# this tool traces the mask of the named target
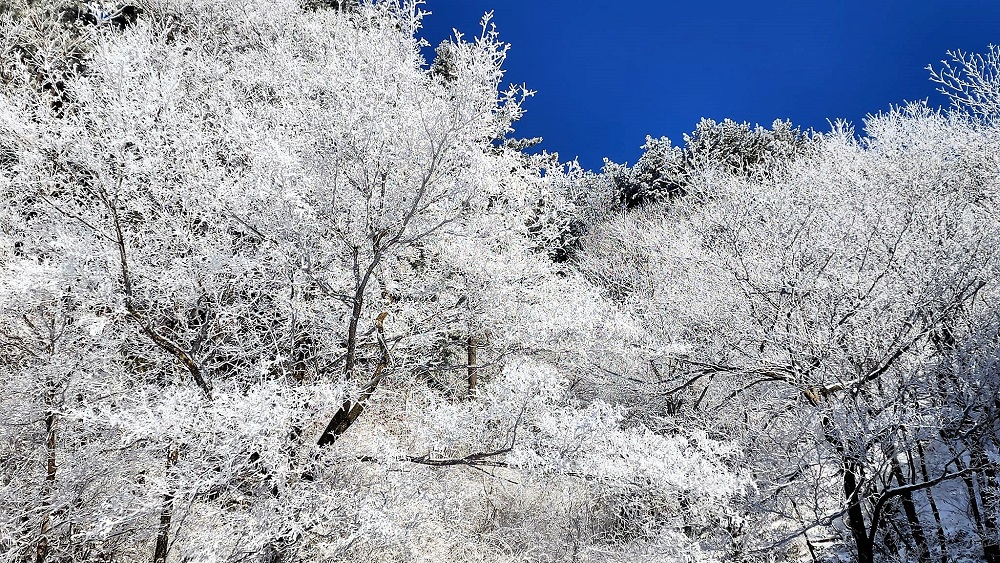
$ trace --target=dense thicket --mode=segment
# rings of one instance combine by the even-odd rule
[[[1000,356],[998,182],[996,52],[979,59],[962,54],[932,76],[956,101],[948,112],[911,104],[868,119],[862,136],[842,124],[823,134],[806,134],[779,120],[770,128],[703,121],[680,149],[651,138],[639,163],[590,174],[554,155],[525,155],[526,141],[509,140],[527,91],[501,88],[506,49],[486,17],[476,37],[458,36],[440,46],[432,63],[420,56],[421,2],[252,2],[237,9],[222,0],[143,0],[130,3],[44,4],[20,0],[0,4],[0,417],[0,559],[14,561],[821,561],[1000,561],[1000,492],[997,485]]]
[[[703,119],[692,133],[684,135],[684,147],[675,147],[667,137],[656,139],[647,136],[643,154],[633,167],[607,162],[604,173],[611,179],[621,204],[630,209],[647,203],[664,202],[688,193],[690,184],[708,167],[719,169],[731,175],[761,178],[769,177],[782,168],[785,163],[807,152],[817,138],[786,121],[776,120],[769,129],[725,119],[720,124],[710,119]]]
[[[809,551],[819,553],[844,540],[859,560],[955,560],[959,553],[985,553],[986,559],[996,560],[996,485],[994,460],[998,413],[996,280],[997,226],[993,217],[996,131],[957,114],[943,115],[916,105],[868,119],[866,137],[859,142],[848,128],[826,134],[814,154],[800,158],[781,174],[767,179],[716,172],[700,177],[687,197],[601,225],[585,243],[579,268],[651,331],[648,347],[670,343],[679,348],[651,354],[649,401],[675,405],[670,424],[697,425],[740,444],[757,486],[741,529],[748,550],[762,549],[786,533],[807,540]]]

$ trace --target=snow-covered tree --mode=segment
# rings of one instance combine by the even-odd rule
[[[566,195],[568,177],[501,143],[522,111],[523,88],[500,89],[506,48],[486,18],[476,38],[455,37],[448,45],[449,80],[426,68],[416,36],[424,13],[419,2],[364,2],[349,11],[288,1],[249,4],[238,10],[216,0],[164,0],[139,3],[129,25],[104,25],[116,6],[94,3],[98,21],[43,30],[70,45],[52,91],[51,60],[24,45],[62,45],[37,34],[26,3],[2,22],[4,80],[0,94],[0,197],[6,203],[0,215],[0,349],[4,395],[0,552],[17,560],[331,559],[412,560],[480,546],[485,559],[562,556],[567,548],[557,530],[569,521],[578,554],[597,546],[655,554],[697,552],[699,542],[718,541],[715,526],[749,485],[730,448],[702,434],[663,436],[627,421],[621,408],[604,400],[589,373],[597,358],[621,358],[636,329],[581,278],[552,265],[548,253],[573,244],[565,229],[582,204],[577,198],[550,214],[548,194]],[[529,543],[514,519],[551,503],[531,517],[538,535]],[[437,503],[452,507],[429,518]]]
[[[18,0],[0,4],[0,408],[0,557],[13,561],[564,561],[750,561],[846,555],[862,561],[1000,559],[998,460],[998,326],[997,132],[991,91],[997,57],[962,55],[934,76],[957,103],[946,113],[914,103],[867,119],[863,138],[842,124],[826,135],[807,135],[779,120],[771,129],[704,120],[681,148],[650,138],[639,164],[591,174],[550,154],[526,155],[527,140],[509,139],[530,90],[502,85],[506,46],[486,16],[477,34],[447,39],[429,64],[422,55],[423,2],[412,0],[223,2],[219,0],[150,0],[48,4]]]
[[[999,412],[991,402],[997,382],[994,328],[998,232],[993,215],[998,163],[992,148],[997,132],[958,114],[943,114],[912,104],[867,120],[867,136],[859,142],[847,127],[825,135],[813,154],[800,157],[780,175],[766,177],[716,171],[691,182],[686,200],[632,214],[601,227],[585,244],[580,270],[610,296],[638,314],[655,337],[648,346],[652,372],[660,382],[647,401],[666,403],[666,410],[735,440],[750,455],[761,502],[769,512],[762,525],[786,524],[788,536],[759,534],[757,549],[773,547],[839,521],[862,562],[896,555],[928,561],[934,551],[943,558],[960,546],[960,534],[977,535],[988,559],[996,543],[992,515],[962,532],[932,498],[977,472],[985,495],[968,487],[967,506],[994,503],[988,475],[995,471],[982,436],[993,436]]]
[[[779,173],[784,164],[800,155],[807,153],[812,143],[811,134],[793,126],[790,121],[775,120],[770,129],[726,119],[721,122],[703,118],[691,134],[685,134],[683,147],[673,145],[666,136],[658,139],[647,136],[640,159],[631,167],[606,161],[604,173],[615,183],[621,204],[630,209],[646,203],[667,201],[686,194],[688,185],[700,174],[712,169],[745,176],[767,176]]]

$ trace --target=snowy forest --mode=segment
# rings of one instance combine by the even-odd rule
[[[0,561],[7,562],[786,562],[1000,562],[1000,219],[1000,49],[946,53],[929,68],[928,91],[948,94],[950,108],[913,103],[817,132],[780,120],[766,126],[703,119],[682,140],[647,138],[640,160],[589,172],[517,135],[517,124],[535,92],[503,82],[507,45],[486,14],[480,28],[433,46],[421,39],[421,22],[431,8],[419,0],[135,0],[130,3],[0,0]]]

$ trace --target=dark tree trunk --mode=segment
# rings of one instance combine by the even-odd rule
[[[842,461],[844,498],[847,505],[846,513],[848,526],[854,539],[858,555],[858,563],[873,563],[873,540],[870,540],[862,505],[863,499],[859,484],[859,465],[854,459],[829,417],[825,416],[821,419],[826,441],[835,448]]]
[[[907,490],[900,494],[903,509],[910,529],[910,533],[917,550],[918,561],[922,563],[929,563],[930,559],[930,553],[926,538],[915,507],[912,492]],[[898,460],[894,457],[891,459],[893,475],[900,487],[904,487],[910,484],[906,479]]]
[[[475,395],[478,385],[478,375],[476,366],[477,358],[477,343],[475,337],[470,335],[467,341],[467,366],[468,388],[470,395]]]
[[[349,322],[346,349],[345,376],[348,380],[353,379],[356,364],[357,342],[357,331],[363,303],[363,294],[364,288],[359,288],[353,302],[352,313]]]
[[[352,311],[348,327],[345,359],[345,377],[349,380],[353,378],[357,359],[357,331],[363,309],[364,298],[367,287],[373,273],[381,261],[381,252],[376,248],[375,253],[371,262],[362,274],[360,269],[358,249],[354,250],[355,291],[352,302]]]
[[[988,462],[983,472],[984,478],[980,485],[981,496],[983,500],[984,539],[983,543],[984,555],[988,563],[1000,563],[1000,542],[998,536],[997,512],[1000,507],[998,500],[996,463]]]
[[[162,497],[161,511],[154,550],[153,563],[164,563],[166,559],[169,546],[169,534],[172,516],[174,494],[169,490]],[[171,446],[167,450],[167,476],[168,486],[170,488],[169,479],[172,468],[176,463],[178,458],[178,450]]]
[[[855,541],[858,553],[858,563],[874,563],[873,556],[873,547],[868,537],[868,532],[861,503],[861,497],[858,485],[857,465],[849,460],[844,460],[844,488],[845,498],[848,503],[848,524]]]
[[[1000,563],[1000,543],[998,537],[997,511],[1000,506],[998,497],[996,464],[990,461],[986,451],[984,442],[985,435],[973,440],[970,449],[970,459],[977,476],[979,493],[981,501],[981,510],[982,526],[981,537],[984,559],[988,563]]]
[[[977,529],[982,536],[983,522],[975,487],[975,482],[973,476],[968,473],[964,473],[967,468],[959,456],[956,459],[956,465],[963,474],[962,480],[966,488],[969,501],[969,506]]]
[[[36,548],[36,563],[44,563],[49,551],[49,533],[51,529],[51,499],[55,484],[57,467],[56,462],[56,413],[50,410],[46,414],[45,420],[46,434],[46,447],[47,455],[44,500],[44,513],[39,541]],[[55,397],[54,391],[50,389],[46,395],[46,402],[51,410]]]
[[[343,433],[347,431],[350,427],[363,412],[366,402],[374,393],[384,377],[389,361],[389,354],[384,337],[382,324],[387,314],[382,312],[375,321],[378,337],[378,341],[382,354],[380,361],[371,380],[364,386],[356,400],[346,400],[338,411],[333,417],[317,442],[320,447],[334,443]]]
[[[947,542],[938,508],[932,492],[933,488],[927,488],[926,493],[932,514],[935,522],[937,539],[939,546],[941,563],[948,563],[948,557]],[[918,440],[916,446],[922,480],[929,483],[930,479],[926,465],[924,451],[922,446]]]

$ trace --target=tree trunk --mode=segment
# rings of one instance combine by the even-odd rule
[[[346,348],[345,377],[349,380],[353,379],[356,361],[357,345],[357,331],[363,303],[363,294],[364,288],[359,288],[353,302],[352,313],[349,322]]]
[[[942,525],[941,517],[932,492],[934,488],[927,488],[926,493],[932,514],[935,521],[937,540],[939,544],[941,563],[948,563],[948,559],[947,540]],[[923,482],[929,482],[930,480],[926,465],[924,451],[919,440],[916,445],[921,475]]]
[[[57,467],[56,462],[56,414],[52,409],[55,397],[54,390],[50,389],[46,394],[46,402],[50,410],[45,415],[47,462],[43,504],[44,514],[42,522],[39,541],[36,548],[36,563],[44,563],[49,551],[49,545],[48,536],[51,529],[51,499],[55,484]]]
[[[984,540],[983,544],[984,556],[988,563],[1000,563],[1000,538],[998,534],[997,512],[1000,508],[997,489],[998,485],[997,478],[996,464],[988,461],[983,472],[984,478],[980,485],[980,492],[983,500]]]
[[[845,498],[848,503],[848,524],[855,540],[858,553],[858,563],[874,563],[873,556],[873,547],[868,538],[868,532],[861,504],[861,500],[856,473],[857,465],[849,460],[844,460],[844,488]]]
[[[975,488],[975,482],[973,476],[965,472],[967,468],[960,457],[956,457],[956,467],[964,473],[962,479],[966,489],[969,501],[970,510],[977,530],[982,534],[983,528],[983,522],[981,513]]]
[[[347,400],[333,417],[317,443],[320,447],[334,443],[341,435],[345,433],[362,413],[365,407],[365,403],[374,393],[384,374],[385,364],[381,362],[377,367],[373,379],[369,382],[356,400]]]
[[[166,559],[169,546],[169,534],[172,517],[173,502],[174,496],[169,487],[171,486],[169,482],[171,472],[178,459],[178,450],[172,446],[168,446],[167,455],[167,492],[163,495],[161,511],[153,557],[153,563],[164,563]]]
[[[467,368],[468,386],[469,394],[472,396],[476,395],[478,383],[478,375],[476,366],[477,358],[477,343],[475,337],[470,335],[467,341]]]
[[[998,537],[997,511],[1000,506],[997,489],[996,465],[990,461],[985,449],[985,435],[973,439],[970,449],[970,460],[973,467],[976,471],[981,507],[982,526],[981,537],[984,559],[988,563],[1000,563],[1000,543]]]
[[[349,381],[353,378],[357,359],[357,331],[363,307],[365,291],[373,273],[381,261],[381,252],[376,248],[372,261],[362,275],[359,268],[358,258],[358,250],[356,247],[354,251],[355,291],[352,303],[352,311],[349,323],[346,347],[345,376]]]
[[[842,460],[844,497],[847,504],[847,523],[855,542],[858,555],[858,563],[874,563],[873,548],[873,539],[869,541],[869,535],[862,506],[862,492],[859,486],[858,464],[849,453],[848,449],[836,430],[832,422],[828,417],[824,416],[822,422],[825,438],[836,450]],[[875,535],[873,530],[871,537]]]
[[[380,361],[371,380],[364,386],[356,400],[346,400],[338,411],[333,417],[317,442],[320,447],[334,443],[340,435],[347,431],[363,411],[367,400],[372,396],[385,375],[385,370],[388,366],[389,360],[389,352],[384,338],[383,323],[387,313],[383,312],[377,318],[375,322],[378,336],[378,341],[382,354]]]
[[[929,547],[916,511],[912,493],[908,490],[901,493],[901,499],[905,515],[910,529],[910,533],[917,550],[918,561],[922,563],[929,563],[930,559],[930,554]],[[909,484],[904,475],[898,460],[894,455],[891,460],[892,466],[892,473],[900,487],[904,487]]]

